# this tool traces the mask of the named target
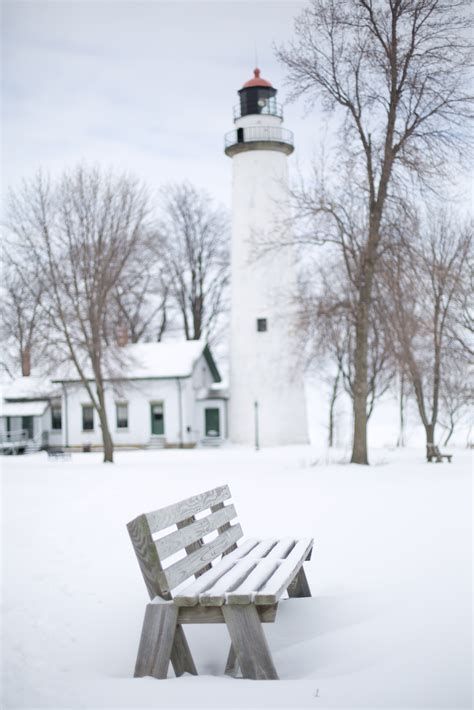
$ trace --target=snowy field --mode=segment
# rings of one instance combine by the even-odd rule
[[[332,461],[312,447],[292,447],[257,452],[229,447],[216,450],[118,452],[115,466],[102,466],[100,454],[77,454],[69,461],[49,461],[44,453],[2,459],[3,638],[3,708],[346,708],[471,708],[471,522],[472,504],[469,451],[455,449],[453,464],[425,464],[423,448],[402,451],[374,450],[371,468],[343,465],[343,452],[332,453]],[[186,631],[200,676],[162,681],[132,678],[143,613],[148,597],[124,524],[137,515],[223,483],[229,483],[245,536],[313,536],[316,542],[312,561],[304,565],[314,597],[284,604],[275,623],[264,626],[281,681],[258,681],[222,677],[229,642],[225,626],[187,626]]]

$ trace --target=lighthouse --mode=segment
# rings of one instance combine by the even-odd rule
[[[307,421],[302,361],[298,351],[294,301],[296,286],[295,260],[288,217],[288,158],[294,150],[292,133],[283,127],[283,111],[277,100],[277,91],[255,68],[253,77],[238,91],[240,101],[234,109],[235,129],[225,136],[225,152],[232,160],[231,338],[230,349],[230,390],[229,431],[231,442],[262,446],[308,443]]]

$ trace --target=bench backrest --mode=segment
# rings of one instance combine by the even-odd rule
[[[152,512],[140,515],[126,525],[130,536],[150,597],[160,596],[164,599],[171,599],[172,590],[193,575],[197,577],[211,567],[215,559],[236,547],[236,541],[243,536],[241,525],[230,523],[237,515],[233,505],[223,505],[231,496],[228,486],[226,485],[200,494]],[[166,559],[184,550],[186,554],[180,559],[167,564]],[[196,515],[207,511],[206,515],[196,520]],[[203,538],[211,534],[213,538],[205,542]]]

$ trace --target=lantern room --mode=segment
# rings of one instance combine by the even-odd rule
[[[282,110],[276,101],[277,90],[266,80],[260,76],[260,69],[254,68],[254,77],[245,83],[239,91],[240,102],[234,109],[234,120],[249,115],[261,114],[272,115],[282,118]]]

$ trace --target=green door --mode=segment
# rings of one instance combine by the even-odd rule
[[[151,403],[151,431],[152,435],[164,435],[164,410],[163,403]]]
[[[217,408],[205,408],[205,435],[211,437],[220,437],[220,410]]]
[[[23,416],[22,419],[22,429],[27,430],[28,434],[28,439],[33,439],[34,437],[34,423],[33,416]]]

